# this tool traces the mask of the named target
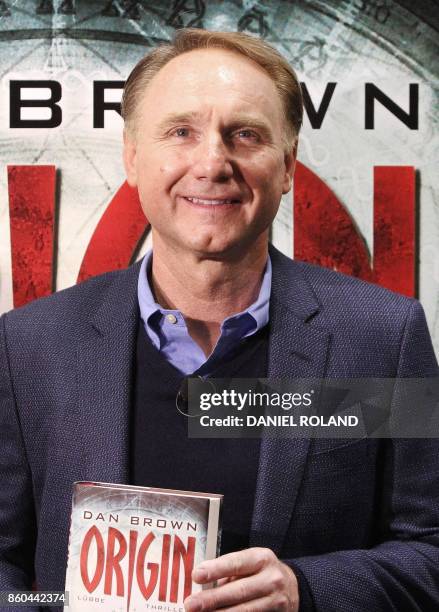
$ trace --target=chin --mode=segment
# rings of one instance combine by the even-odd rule
[[[198,240],[193,242],[185,242],[185,249],[195,253],[193,254],[219,256],[228,252],[233,246],[230,244],[220,243],[213,241],[202,241]]]
[[[200,255],[215,257],[220,257],[226,254],[230,249],[226,247],[212,246],[200,246],[192,250]]]
[[[221,231],[217,231],[217,236],[206,236],[202,237],[193,235],[194,239],[191,241],[186,241],[186,246],[195,251],[213,253],[221,253],[227,251],[240,241],[226,240],[222,237],[219,241],[218,234],[221,235]]]

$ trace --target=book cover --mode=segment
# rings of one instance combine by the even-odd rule
[[[162,612],[183,612],[183,599],[203,588],[192,581],[192,570],[204,560],[216,557],[219,551],[221,495],[94,482],[74,482],[66,582],[66,589],[69,593],[69,606],[64,609],[73,612],[94,612],[106,610],[113,612],[138,612],[146,610],[158,610]]]

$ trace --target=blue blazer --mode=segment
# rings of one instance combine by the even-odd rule
[[[138,264],[123,271],[108,273],[0,317],[0,590],[29,589],[34,579],[39,590],[63,590],[66,566],[72,482],[78,480],[127,482],[130,404],[138,313],[137,286]],[[262,441],[250,544],[269,547],[305,578],[317,612],[426,612],[439,610],[439,445],[437,440],[291,440],[266,438]],[[376,286],[319,267],[292,261],[271,247],[273,277],[270,316],[268,377],[300,377],[418,377],[438,375],[437,365],[421,304]]]

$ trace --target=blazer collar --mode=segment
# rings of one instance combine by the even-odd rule
[[[272,297],[276,302],[284,305],[296,319],[306,322],[309,321],[312,316],[318,313],[321,307],[320,303],[315,293],[304,272],[303,263],[292,260],[283,254],[270,244],[269,247],[269,252],[272,263]]]
[[[137,322],[138,314],[138,298],[137,291],[138,277],[141,265],[140,261],[120,272],[109,273],[114,275],[101,297],[100,303],[96,309],[90,316],[90,322],[97,331],[103,335],[114,333],[116,325],[129,326]]]
[[[273,279],[270,318],[270,331],[268,353],[268,378],[292,379],[320,378],[324,377],[330,338],[329,333],[314,322],[321,306],[302,269],[302,264],[292,261],[284,256],[271,246],[270,253],[273,265]],[[287,530],[290,523],[304,471],[310,440],[305,438],[275,438],[264,436],[261,442],[258,477],[250,539],[250,545],[267,546],[280,555]]]
[[[78,403],[75,409],[78,421],[78,428],[81,433],[80,442],[81,455],[79,459],[84,480],[127,483],[129,476],[129,421],[138,319],[137,282],[140,264],[136,264],[125,270],[114,274],[114,278],[102,295],[101,302],[95,312],[91,314],[85,339],[79,344],[77,357],[78,369]]]

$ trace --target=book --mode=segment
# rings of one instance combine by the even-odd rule
[[[96,482],[76,482],[73,486],[72,509],[65,591],[69,593],[69,605],[63,609],[70,612],[95,612],[99,611],[136,612],[151,610],[166,612],[184,612],[183,602],[186,597],[204,588],[192,581],[192,570],[204,560],[215,558],[219,551],[222,495]]]

